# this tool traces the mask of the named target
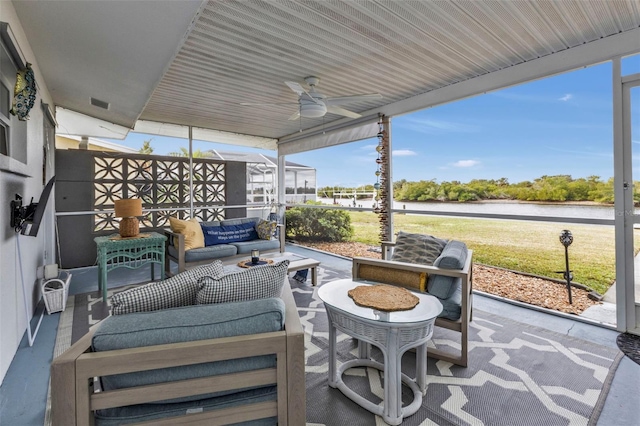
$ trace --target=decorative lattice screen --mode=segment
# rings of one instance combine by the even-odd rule
[[[193,159],[193,196],[189,189],[190,172],[188,159],[179,157],[150,159],[147,155],[123,154],[96,152],[94,156],[94,211],[114,210],[114,200],[124,198],[140,198],[143,202],[143,210],[160,209],[159,211],[149,212],[141,219],[141,228],[156,228],[168,226],[168,216],[172,215],[182,218],[193,216],[202,221],[219,220],[224,219],[225,209],[215,207],[224,205],[226,200],[225,163],[203,159]],[[94,216],[94,232],[117,229],[119,220],[110,212]],[[193,215],[189,212],[192,196],[194,208]]]

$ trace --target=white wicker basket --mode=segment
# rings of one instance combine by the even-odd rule
[[[41,287],[47,313],[50,314],[63,311],[67,303],[70,279],[72,275],[66,271],[59,271],[58,277],[52,279],[44,280]]]

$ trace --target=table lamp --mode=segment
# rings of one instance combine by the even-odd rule
[[[121,217],[119,228],[119,233],[121,237],[133,237],[139,234],[139,221],[136,216],[142,216],[142,203],[141,199],[122,199],[114,201],[115,217]]]

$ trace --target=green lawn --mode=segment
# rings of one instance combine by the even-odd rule
[[[563,229],[570,229],[575,239],[569,250],[570,265],[574,275],[574,281],[585,285],[602,294],[608,289],[615,279],[614,228],[609,226],[583,225],[521,221],[447,218],[397,214],[394,217],[394,232],[401,231],[434,235],[441,238],[462,240],[474,251],[475,262],[548,277],[561,279],[563,274],[555,272],[565,269],[564,247],[559,241],[559,235]],[[373,245],[378,245],[379,224],[377,216],[372,213],[358,212],[350,212],[355,234],[352,240]],[[636,251],[640,248],[640,232],[635,235]]]

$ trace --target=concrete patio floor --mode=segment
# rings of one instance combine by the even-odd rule
[[[0,389],[0,426],[40,426],[44,423],[46,399],[49,379],[49,371],[60,313],[45,316],[33,347],[29,347],[25,335],[11,365]],[[574,320],[567,317],[553,315],[475,294],[474,299],[474,308],[486,311],[524,323],[533,325],[609,347],[616,347],[617,332],[610,329]],[[617,370],[597,425],[606,426],[625,426],[637,425],[640,417],[640,366],[624,356]],[[287,245],[287,250],[319,260],[322,266],[347,272],[351,272],[351,261],[341,257],[296,246]],[[70,294],[77,294],[97,290],[97,267],[74,269]],[[114,287],[148,280],[149,274],[148,266],[135,270],[119,269],[109,273],[109,285]]]

